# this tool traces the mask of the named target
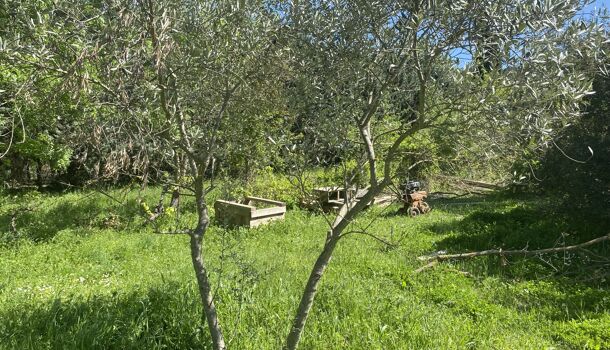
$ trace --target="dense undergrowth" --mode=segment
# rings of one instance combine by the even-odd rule
[[[396,245],[388,246],[368,236],[353,234],[342,241],[323,281],[301,345],[303,349],[571,349],[610,349],[610,287],[604,270],[595,269],[595,255],[610,256],[610,245],[594,247],[594,255],[562,254],[536,259],[508,258],[507,262],[494,257],[442,264],[417,274],[413,271],[422,265],[415,257],[439,250],[455,252],[495,248],[539,248],[575,243],[607,233],[609,220],[568,214],[537,198],[512,198],[498,195],[432,201],[432,213],[412,219],[400,214],[397,205],[367,211],[355,224],[364,226],[374,219],[369,231]],[[156,235],[140,216],[139,196],[152,206],[158,199],[160,188],[150,188],[142,192],[125,188],[104,192],[87,191],[58,194],[21,193],[3,195],[0,211],[0,349],[69,348],[199,348],[209,346],[208,330],[201,323],[201,309],[185,236]],[[324,240],[326,224],[323,216],[293,207],[284,221],[256,229],[223,229],[214,224],[207,234],[205,257],[210,264],[217,303],[229,346],[234,349],[278,349],[287,333],[306,278]],[[193,213],[188,211],[188,198],[183,198],[182,224],[194,220]],[[160,224],[170,230],[175,223],[174,217],[165,217]]]

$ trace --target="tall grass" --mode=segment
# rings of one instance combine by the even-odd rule
[[[567,243],[588,234],[592,236],[608,228],[606,221],[585,224],[550,211],[543,203],[498,197],[488,197],[455,201],[437,201],[431,214],[411,219],[397,213],[397,207],[370,210],[354,224],[365,225],[374,220],[370,231],[398,245],[390,247],[364,235],[352,235],[342,241],[324,279],[301,344],[303,349],[479,349],[610,348],[610,292],[604,280],[589,281],[573,273],[586,264],[577,255],[549,257],[547,261],[511,259],[506,267],[494,258],[443,264],[420,273],[412,272],[422,265],[414,258],[438,250],[462,251],[493,247],[532,248],[553,245],[562,232]],[[185,236],[157,235],[138,215],[137,190],[123,196],[120,188],[107,192],[120,203],[98,192],[76,192],[61,194],[34,194],[5,197],[0,212],[0,348],[12,349],[177,348],[209,348],[209,335],[201,320],[201,309]],[[286,335],[308,273],[325,239],[326,224],[323,216],[293,208],[284,221],[255,229],[226,229],[213,225],[207,235],[205,258],[210,264],[218,309],[231,349],[277,349]],[[156,203],[160,189],[152,187],[139,195],[148,203]],[[16,214],[17,232],[9,231],[11,218]],[[186,211],[180,220],[188,223],[194,215]],[[597,254],[608,254],[608,247],[598,247]],[[175,225],[170,217],[162,225]],[[19,208],[32,210],[16,213]]]

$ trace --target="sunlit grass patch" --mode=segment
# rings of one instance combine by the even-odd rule
[[[574,223],[555,216],[536,214],[547,211],[535,202],[506,198],[489,198],[483,203],[456,210],[457,205],[437,205],[431,213],[412,219],[397,213],[398,206],[368,210],[354,224],[394,245],[389,246],[368,236],[353,233],[341,242],[323,280],[301,344],[306,349],[348,348],[361,349],[455,348],[476,349],[606,348],[608,343],[610,296],[607,285],[598,281],[586,283],[577,278],[557,276],[551,267],[537,260],[511,259],[506,267],[493,258],[443,263],[419,273],[413,272],[423,264],[415,258],[441,249],[456,251],[484,249],[494,245],[519,248],[525,241],[536,247],[553,245],[558,231],[573,232]],[[30,219],[19,218],[20,237],[4,241],[0,254],[0,348],[195,348],[209,346],[208,330],[201,322],[201,308],[190,260],[187,236],[157,235],[137,212],[137,192],[128,194],[121,204],[99,193],[79,192],[60,195],[40,195],[7,201],[0,213],[6,216],[12,206],[38,205]],[[326,236],[327,223],[321,215],[300,209],[289,210],[285,220],[255,229],[226,229],[213,225],[206,234],[205,259],[209,262],[213,288],[223,327],[232,349],[275,349],[282,345],[307,276]],[[114,212],[121,224],[105,226],[98,218],[105,217]],[[153,187],[140,196],[153,204],[159,191]],[[45,222],[50,215],[58,215],[57,220]],[[194,220],[187,211],[182,220]],[[512,226],[517,236],[507,235]],[[36,235],[38,228],[45,232],[43,236]],[[5,238],[12,232],[2,231]]]

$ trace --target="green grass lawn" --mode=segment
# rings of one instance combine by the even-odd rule
[[[374,219],[369,231],[397,244],[389,247],[367,236],[354,234],[341,241],[320,288],[301,343],[301,349],[610,349],[610,286],[604,278],[587,278],[595,275],[578,253],[526,260],[510,258],[506,267],[494,257],[442,264],[417,274],[412,271],[423,265],[415,257],[439,250],[456,252],[495,248],[541,248],[555,245],[563,232],[567,243],[580,242],[608,232],[608,221],[564,217],[539,200],[502,198],[498,196],[434,201],[431,214],[411,219],[397,213],[398,206],[370,210],[354,224],[364,226]],[[110,191],[123,205],[97,192],[5,196],[0,204],[0,348],[13,349],[117,348],[209,348],[209,334],[201,322],[201,310],[186,236],[156,235],[138,215],[137,192]],[[226,230],[213,225],[206,237],[205,259],[210,266],[220,317],[230,349],[278,349],[286,336],[307,276],[325,238],[326,224],[322,216],[292,208],[284,221],[255,229]],[[8,232],[13,211],[21,210],[16,219],[18,233]],[[158,188],[143,193],[151,207],[158,196]],[[607,245],[594,248],[597,255],[610,255]],[[193,221],[193,212],[183,214],[182,222]],[[172,226],[170,217],[162,225]]]

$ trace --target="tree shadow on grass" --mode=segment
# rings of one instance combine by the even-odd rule
[[[522,249],[533,250],[579,244],[606,234],[610,223],[610,219],[602,217],[587,217],[584,212],[579,215],[569,215],[551,206],[545,206],[538,204],[524,205],[507,210],[478,210],[467,215],[463,219],[431,224],[429,229],[446,237],[436,243],[435,249],[455,253],[479,251],[491,249],[516,250]],[[478,271],[487,274],[523,279],[537,279],[542,276],[578,278],[584,281],[583,274],[596,273],[602,275],[609,272],[607,266],[596,264],[590,256],[610,257],[610,244],[603,243],[588,248],[590,255],[577,251],[573,252],[549,254],[539,257],[529,257],[511,256],[504,258],[496,256],[473,258],[463,263]]]
[[[463,215],[471,213],[474,210],[486,209],[487,210],[496,210],[505,206],[506,206],[506,198],[500,194],[491,192],[487,194],[475,194],[462,197],[441,197],[431,194],[427,200],[428,203],[433,210],[440,210],[452,214]]]
[[[465,215],[476,210],[484,209],[489,210],[496,210],[506,206],[506,198],[499,194],[494,193],[484,194],[476,194],[460,197],[448,197],[436,195],[433,193],[425,200],[433,211],[442,211],[450,214]],[[383,217],[407,216],[407,213],[402,202],[396,202],[387,210],[380,215]]]
[[[439,226],[435,223],[430,227],[432,231],[442,234],[450,233],[449,236],[437,243],[438,247],[445,250],[457,251],[470,250],[481,250],[494,248],[511,249],[539,249],[568,244],[576,244],[603,235],[609,226],[608,220],[598,217],[593,221],[582,216],[568,216],[544,207],[523,205],[506,211],[480,210],[471,213],[460,220],[446,222]]]
[[[95,216],[101,210],[98,204],[93,201],[80,201],[76,203],[62,201],[48,210],[37,208],[25,211],[16,212],[14,224],[17,232],[12,232],[12,234],[35,241],[47,241],[53,238],[57,232],[65,229],[81,227],[88,225]],[[3,232],[10,227],[13,215],[11,212],[0,216],[0,226]]]
[[[200,304],[194,290],[174,283],[164,287],[151,289],[146,292],[121,295],[92,296],[87,300],[64,300],[56,299],[46,304],[39,304],[32,307],[17,306],[9,310],[0,310],[0,338],[8,348],[103,349],[116,349],[139,348],[143,349],[162,348],[189,349],[204,348],[211,343],[207,330],[202,326]]]
[[[533,310],[548,319],[565,323],[565,327],[578,327],[581,320],[598,319],[610,310],[610,285],[607,275],[610,271],[610,265],[599,265],[591,255],[580,252],[570,252],[527,257],[517,256],[496,256],[480,257],[443,263],[444,266],[455,271],[466,271],[468,276],[476,278],[492,277],[501,280],[494,289],[494,302],[525,312]],[[582,243],[607,233],[610,222],[607,218],[566,215],[555,207],[529,203],[511,209],[505,208],[498,210],[477,210],[460,219],[430,225],[429,230],[444,236],[435,245],[434,250],[443,250],[450,254],[491,249],[516,250],[523,249],[534,250]],[[587,248],[596,256],[610,258],[610,244],[608,242]]]
[[[0,215],[0,241],[8,242],[12,240],[27,239],[36,242],[46,242],[52,240],[58,232],[68,229],[82,229],[89,230],[94,228],[105,229],[109,228],[116,229],[126,229],[139,220],[142,211],[136,199],[126,199],[124,203],[118,203],[110,202],[98,196],[88,195],[73,201],[58,198],[56,202],[52,202],[44,207],[38,206],[34,203]]]

